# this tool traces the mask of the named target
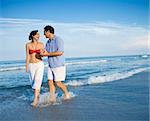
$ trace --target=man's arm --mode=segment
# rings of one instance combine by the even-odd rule
[[[56,52],[48,52],[45,50],[41,52],[41,56],[52,56],[52,57],[56,56],[60,56],[64,54],[64,45],[63,40],[62,40],[59,38],[58,37],[57,44],[58,47]],[[47,46],[47,45],[46,44],[46,46]]]
[[[45,50],[39,54],[42,56],[59,56],[63,55],[63,52],[48,52]]]

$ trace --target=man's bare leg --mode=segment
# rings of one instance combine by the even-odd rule
[[[48,80],[49,87],[50,97],[50,101],[51,103],[55,103],[56,101],[55,90],[55,86],[53,80]]]
[[[67,86],[62,83],[61,81],[57,81],[56,84],[59,88],[61,88],[64,93],[64,97],[65,95],[64,99],[70,99],[70,95],[68,91]]]

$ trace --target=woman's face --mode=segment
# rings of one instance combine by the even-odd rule
[[[37,31],[36,35],[33,36],[33,39],[38,40],[39,40],[40,35]]]

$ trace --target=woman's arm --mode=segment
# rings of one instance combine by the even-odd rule
[[[44,47],[44,46],[43,42],[40,50],[40,56],[43,57],[45,56],[46,51]]]
[[[28,44],[26,44],[26,72],[28,72],[29,59],[30,55],[29,56],[29,51]]]

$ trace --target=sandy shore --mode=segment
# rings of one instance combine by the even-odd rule
[[[149,113],[148,109],[149,97],[148,76],[148,72],[142,72],[140,73],[135,75],[131,77],[121,80],[106,83],[94,85],[90,85],[73,88],[71,86],[70,89],[74,92],[78,89],[78,93],[76,97],[69,101],[63,102],[61,103],[63,104],[55,105],[50,105],[46,107],[40,108],[32,108],[29,103],[21,99],[14,99],[13,104],[11,101],[3,104],[7,106],[4,107],[6,108],[1,108],[0,113],[0,121],[148,121],[149,119],[148,115]],[[16,101],[18,105],[14,105],[14,101]]]

